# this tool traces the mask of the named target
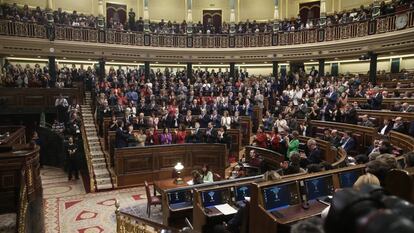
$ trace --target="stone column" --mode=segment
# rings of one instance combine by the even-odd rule
[[[235,77],[235,64],[236,63],[232,62],[228,65],[230,65],[230,75],[229,73],[230,77],[236,78]]]
[[[321,0],[320,3],[320,23],[319,21],[320,26],[325,26],[326,24],[326,0]]]
[[[56,79],[56,58],[53,56],[49,56],[48,59],[48,64],[50,80],[50,87],[55,87]]]
[[[319,69],[318,67],[319,76],[324,76],[325,74],[325,59],[319,59]]]
[[[146,79],[148,79],[150,75],[150,63],[149,61],[145,61],[144,64],[144,74]]]
[[[150,31],[149,26],[149,10],[148,6],[149,4],[149,0],[144,0],[143,3],[144,7],[143,5],[143,12],[144,28],[144,32],[148,33]]]
[[[377,54],[371,52],[369,53],[370,57],[370,64],[369,77],[369,81],[374,85],[376,84],[377,72]]]
[[[230,33],[232,33],[232,34],[236,32],[235,25],[235,0],[229,0],[230,10]]]
[[[106,63],[104,58],[101,58],[99,61],[98,75],[98,79],[101,81],[103,81],[105,77],[105,67]]]
[[[376,17],[380,16],[380,1],[376,0],[374,0],[373,3],[373,5],[372,18],[376,18]]]
[[[47,21],[46,30],[46,34],[47,38],[51,41],[54,41],[55,37],[54,23],[53,10],[53,1],[51,0],[47,0],[46,9],[46,15]]]
[[[104,8],[103,4],[103,0],[98,0],[98,21],[97,25],[99,29],[104,29],[105,25]]]
[[[278,75],[278,61],[273,61],[272,64],[272,72],[274,78],[275,76],[275,79]]]
[[[192,14],[192,0],[187,0],[187,33],[190,34],[193,32],[192,21],[193,23]]]
[[[275,32],[279,31],[279,22],[280,18],[279,13],[279,0],[274,0],[274,8],[273,25],[273,31]]]
[[[187,63],[187,71],[186,69],[187,73],[187,78],[188,80],[192,78],[192,63]]]

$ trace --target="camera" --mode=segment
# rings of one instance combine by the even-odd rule
[[[379,232],[384,233],[405,233],[414,232],[414,205],[398,197],[386,195],[384,189],[379,186],[371,185],[365,185],[359,191],[352,189],[344,189],[336,192],[332,200],[330,209],[326,219],[324,227],[326,233],[375,233]]]

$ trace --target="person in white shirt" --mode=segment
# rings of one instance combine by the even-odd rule
[[[231,122],[232,120],[230,116],[229,117],[229,113],[228,111],[224,111],[223,116],[221,119],[221,126],[225,126],[228,129],[232,128],[231,127]]]
[[[204,164],[202,168],[201,174],[202,172],[203,183],[209,183],[214,182],[213,178],[213,174],[210,170],[208,165],[206,164]]]
[[[65,121],[67,118],[67,110],[69,105],[66,99],[66,98],[63,97],[61,93],[58,98],[57,98],[55,102],[55,106],[57,109],[58,118],[59,122],[65,122]]]
[[[289,127],[286,120],[284,119],[282,114],[279,114],[279,116],[277,120],[275,122],[274,127],[277,127],[279,132],[284,131],[289,132]]]

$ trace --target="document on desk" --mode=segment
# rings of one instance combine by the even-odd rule
[[[214,207],[218,209],[223,215],[228,215],[237,213],[237,210],[228,204],[222,204],[220,205],[215,205]]]
[[[194,185],[194,184],[193,180],[189,180],[187,183],[189,186]]]

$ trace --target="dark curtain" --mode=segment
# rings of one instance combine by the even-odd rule
[[[306,22],[308,18],[309,19],[316,19],[320,17],[320,1],[314,1],[316,2],[300,3],[299,6],[299,12],[301,20],[301,22]]]
[[[203,25],[205,29],[209,23],[210,24],[211,23],[215,28],[216,32],[220,30],[222,22],[222,11],[220,10],[203,10]]]
[[[124,26],[127,20],[127,7],[126,5],[110,3],[106,3],[106,15],[107,25],[112,25],[112,23],[113,21],[122,23]]]

